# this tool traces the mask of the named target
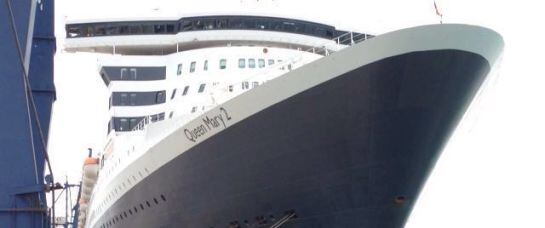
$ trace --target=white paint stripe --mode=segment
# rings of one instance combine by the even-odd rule
[[[37,4],[35,0],[29,0],[31,5],[30,8],[29,18],[27,32],[27,39],[25,48],[24,59],[24,63],[26,74],[27,76],[28,74],[31,56],[31,52],[33,43],[32,41],[34,36],[33,35],[35,19],[36,11],[36,4]]]

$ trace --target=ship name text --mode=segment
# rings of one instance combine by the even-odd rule
[[[218,128],[223,129],[227,128],[227,122],[231,121],[231,117],[225,108],[221,107],[220,106],[219,113],[210,115],[206,115],[202,118],[201,123],[197,126],[193,128],[189,128],[184,129],[184,133],[187,139],[195,143],[197,139],[205,135],[209,132]]]

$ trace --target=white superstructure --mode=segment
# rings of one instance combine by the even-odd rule
[[[334,27],[303,21],[268,17],[230,16],[210,16],[190,18],[190,30],[184,18],[174,22],[163,20],[127,20],[123,22],[89,22],[67,25],[66,51],[82,51],[108,53],[112,55],[101,57],[98,63],[99,72],[110,92],[109,111],[111,119],[108,124],[108,139],[101,158],[101,172],[89,202],[84,202],[89,211],[83,209],[80,215],[80,227],[88,221],[95,222],[108,206],[112,205],[125,184],[111,182],[125,171],[126,167],[134,160],[148,152],[148,148],[174,129],[164,126],[162,131],[151,140],[141,131],[153,123],[160,124],[166,120],[171,125],[182,126],[201,114],[227,101],[268,81],[354,43],[372,37],[365,34],[336,31]],[[139,171],[141,179],[149,173]],[[238,20],[241,26],[233,25]],[[132,176],[135,182],[139,178]]]

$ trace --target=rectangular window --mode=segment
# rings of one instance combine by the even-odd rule
[[[274,59],[268,59],[268,65],[272,65],[276,62],[275,61]]]
[[[165,101],[165,93],[162,91],[158,92],[156,94],[156,103],[164,103]]]
[[[121,96],[120,102],[120,106],[124,106],[127,105],[128,101],[128,95],[126,93],[122,93]]]
[[[219,63],[219,68],[222,69],[226,69],[226,59],[221,59]]]
[[[154,33],[156,34],[160,34],[165,33],[165,27],[166,29],[165,25],[154,25]]]
[[[255,68],[256,66],[255,59],[249,59],[248,62],[249,68]]]
[[[150,116],[151,122],[156,122],[158,119],[158,114],[154,114],[156,115],[152,115]]]
[[[129,121],[127,119],[123,118],[124,119],[120,119],[120,125],[119,130],[122,131],[128,131],[129,129]]]
[[[191,113],[194,113],[197,109],[196,105],[195,107],[192,107]]]
[[[173,33],[174,31],[174,26],[175,28],[174,24],[168,24],[167,23],[166,28],[167,33]]]
[[[238,65],[240,69],[242,69],[246,67],[246,60],[244,58],[240,58],[238,61]]]
[[[131,68],[130,71],[130,79],[133,80],[137,80],[137,73],[136,68]]]
[[[165,113],[163,112],[161,113],[159,113],[158,116],[158,120],[160,121],[165,119]]]
[[[254,88],[258,86],[260,84],[258,82],[254,81],[252,84],[252,88]]]
[[[190,73],[191,73],[195,72],[196,64],[196,63],[194,60],[192,63],[191,61],[190,68]]]
[[[177,89],[174,89],[171,96],[171,100],[174,99],[174,98],[176,94]]]
[[[130,130],[134,129],[134,128],[138,123],[136,118],[131,118],[129,122],[129,128]]]
[[[208,69],[208,60],[205,60],[203,68],[204,71],[207,71]]]
[[[245,82],[242,82],[241,85],[243,90],[248,89],[249,88],[249,84],[246,80]]]
[[[187,95],[189,88],[189,86],[185,86],[185,87],[183,91],[182,96],[183,96]]]
[[[183,21],[181,24],[181,30],[184,31],[189,31],[193,30],[193,26],[192,21]]]
[[[144,35],[145,34],[152,34],[153,32],[153,25],[148,25],[150,24],[146,25],[147,24],[143,25],[142,26]]]
[[[129,104],[131,106],[135,106],[136,104],[136,95],[135,93],[131,93],[130,95]]]
[[[216,28],[218,29],[222,29],[227,27],[228,25],[228,20],[226,19],[218,19],[216,22]]]
[[[174,113],[172,110],[169,115],[169,118],[172,118]]]
[[[233,92],[233,85],[229,85],[228,90],[230,91],[228,92]]]
[[[161,80],[166,79],[166,66],[153,66],[139,67],[133,66],[129,67],[111,66],[105,66],[100,69],[100,76],[108,86],[111,81],[142,81]]]
[[[180,64],[182,63],[178,64],[177,71],[177,75],[181,75],[182,71],[182,64]]]
[[[206,84],[201,84],[199,88],[198,93],[202,93],[205,89]]]
[[[259,68],[264,68],[265,66],[265,60],[264,59],[260,59],[259,58],[258,63]]]
[[[167,92],[164,90],[162,91],[136,92],[112,92],[111,101],[111,105],[115,107],[116,106],[135,106],[152,105],[157,104],[156,99],[157,101],[157,92],[161,92],[164,94]],[[162,103],[166,102],[163,99]]]
[[[141,34],[142,32],[142,27],[139,25],[133,25],[129,26],[129,33],[132,34]]]
[[[121,68],[120,71],[121,71],[120,74],[120,79],[123,80],[127,79],[127,68]]]

